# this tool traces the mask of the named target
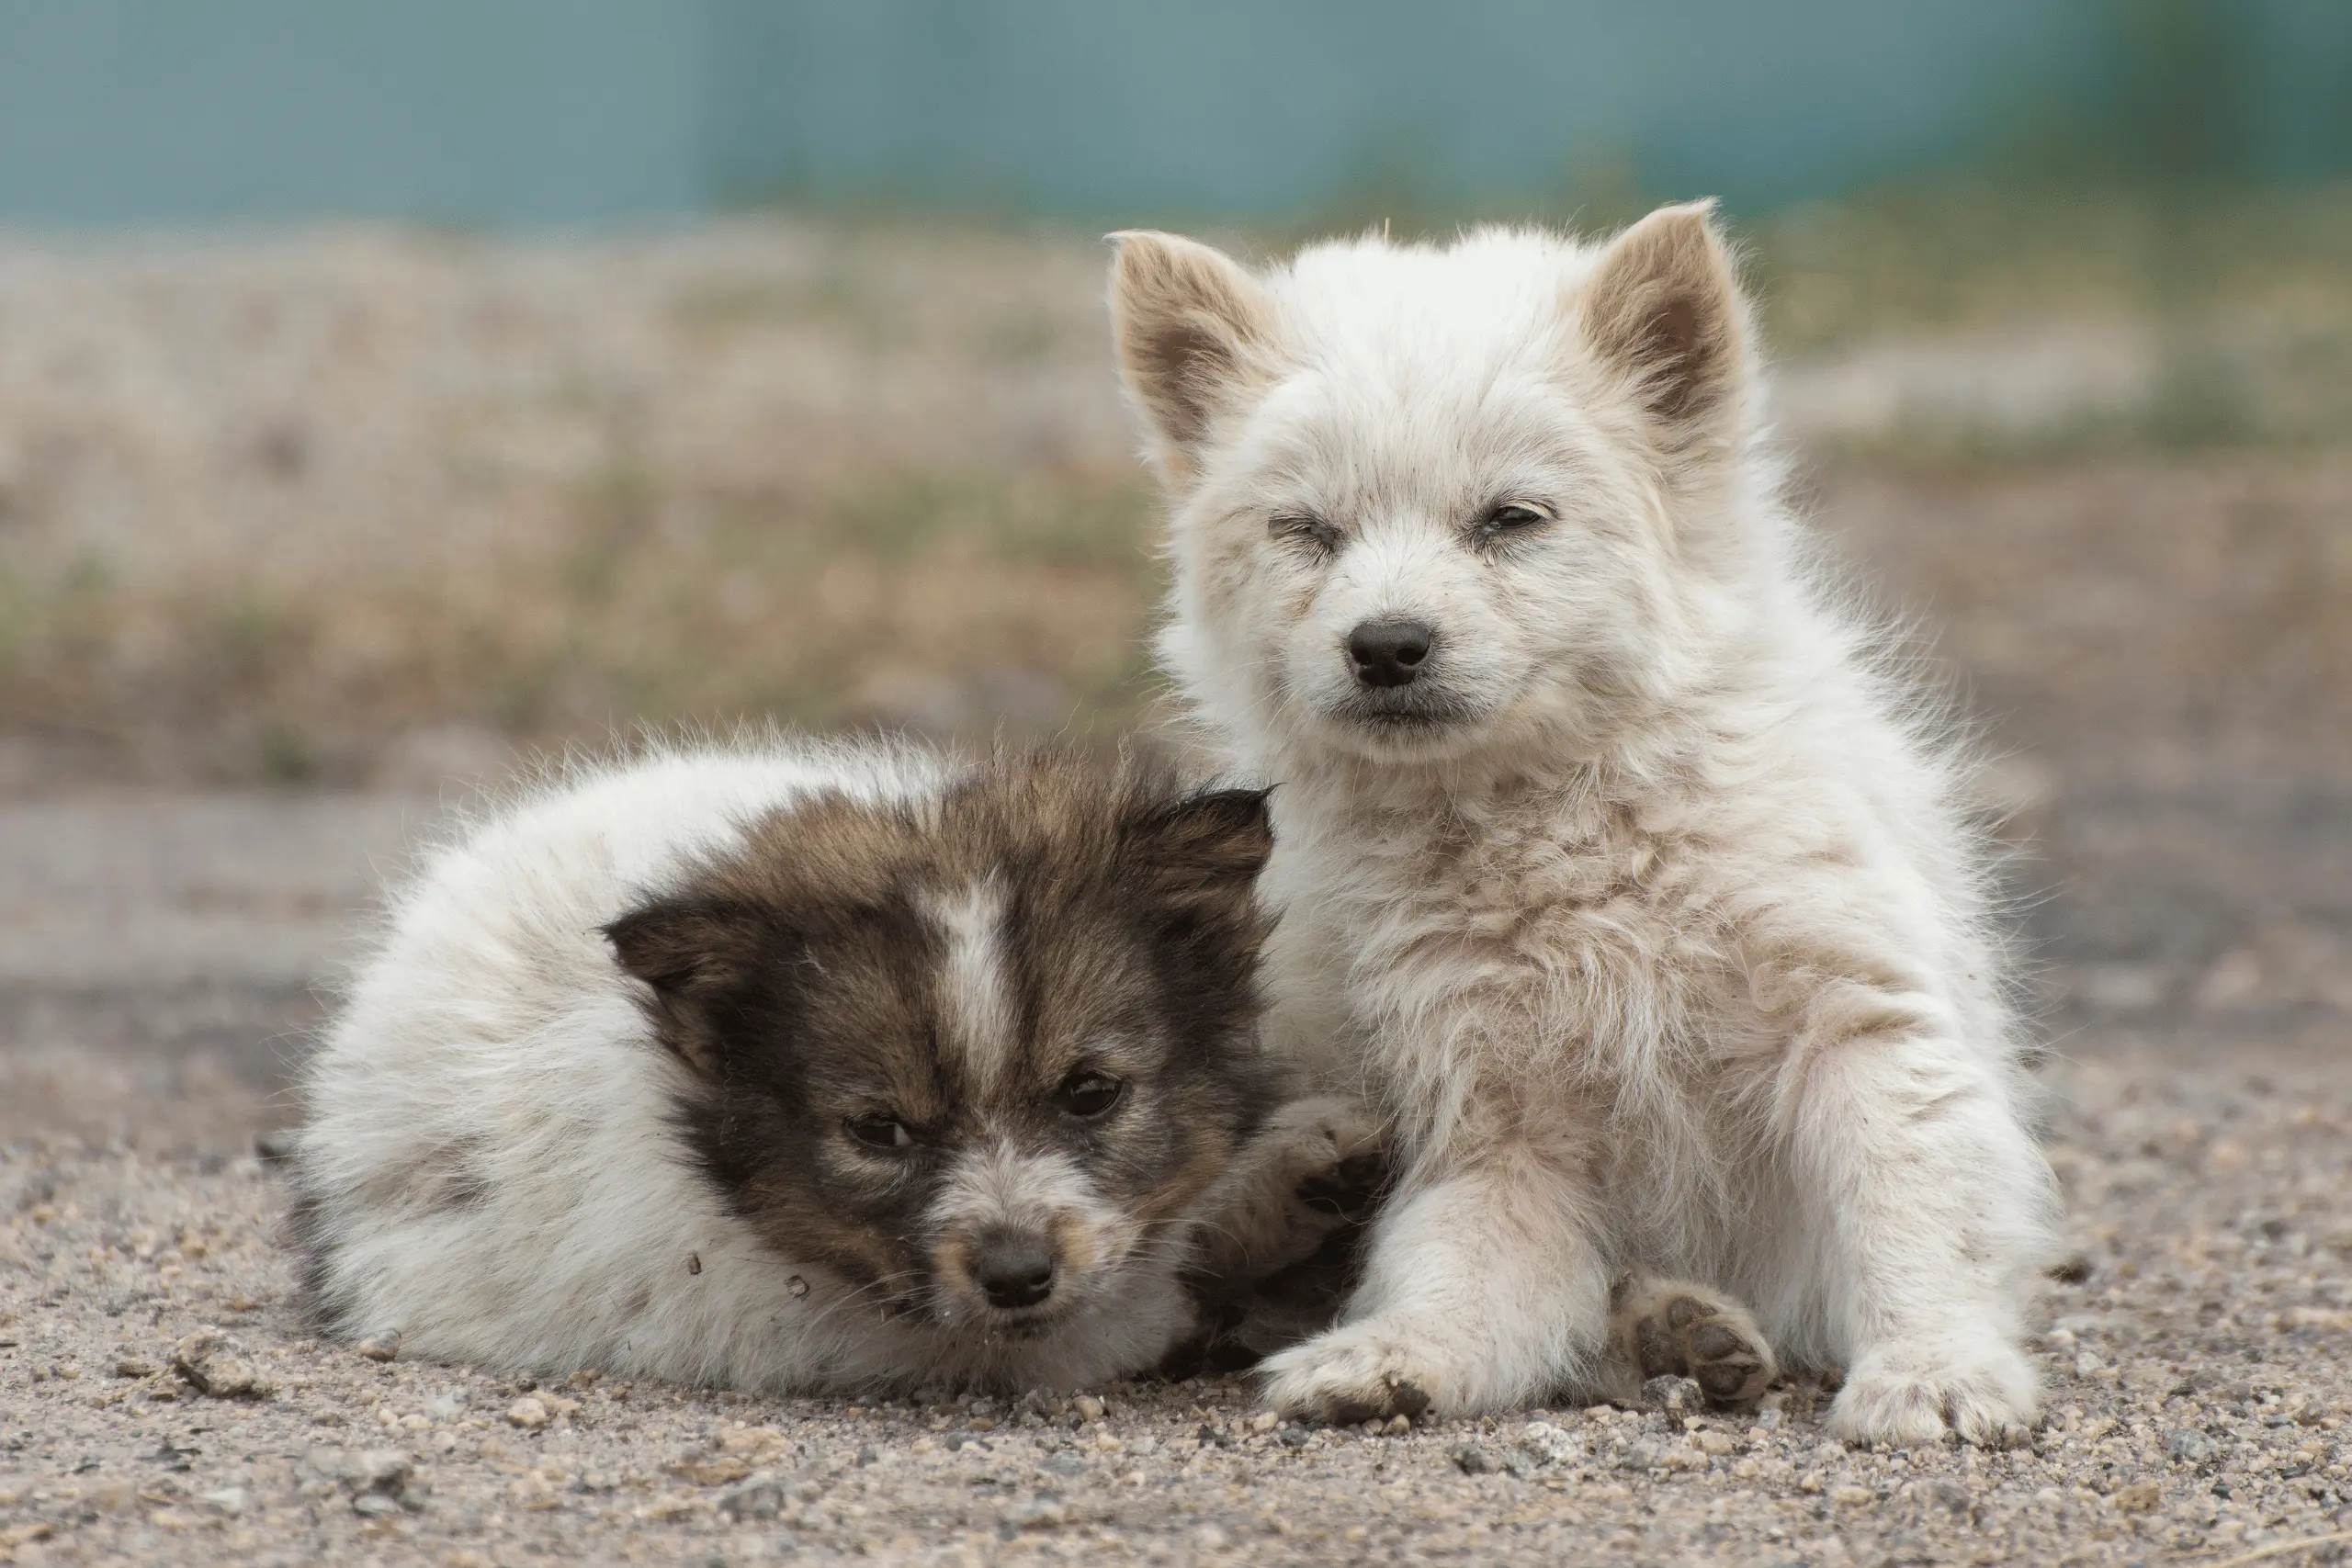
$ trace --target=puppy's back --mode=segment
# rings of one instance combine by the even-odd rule
[[[760,1381],[767,1361],[824,1359],[821,1347],[750,1339],[735,1291],[685,1288],[707,1266],[745,1290],[783,1291],[780,1262],[728,1223],[717,1197],[681,1157],[672,1121],[682,1067],[657,1044],[600,928],[691,863],[734,848],[760,818],[821,791],[875,804],[934,795],[950,773],[944,762],[911,749],[775,746],[755,750],[678,750],[557,779],[478,821],[434,855],[391,905],[385,932],[303,1076],[307,1115],[295,1155],[295,1228],[313,1310],[329,1326],[356,1335],[399,1326],[415,1351],[515,1368],[630,1362],[683,1381]]]

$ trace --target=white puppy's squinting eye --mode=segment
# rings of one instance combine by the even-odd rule
[[[1553,520],[1544,510],[1527,502],[1507,502],[1491,508],[1476,525],[1474,532],[1479,543],[1492,543],[1532,533]]]
[[[1269,519],[1269,534],[1275,541],[1295,545],[1320,559],[1337,553],[1343,538],[1340,529],[1325,520],[1310,514],[1283,513]]]

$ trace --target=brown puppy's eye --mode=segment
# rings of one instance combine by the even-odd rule
[[[888,1115],[872,1114],[849,1119],[845,1124],[847,1132],[858,1142],[871,1147],[887,1150],[902,1150],[911,1146],[914,1141],[910,1133],[904,1123]]]
[[[1083,1069],[1072,1074],[1060,1087],[1056,1095],[1057,1103],[1066,1114],[1084,1120],[1099,1119],[1115,1107],[1123,1097],[1125,1086],[1121,1080],[1096,1070]]]

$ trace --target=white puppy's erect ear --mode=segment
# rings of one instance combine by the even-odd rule
[[[1153,435],[1154,456],[1170,483],[1181,481],[1212,420],[1258,372],[1272,337],[1272,308],[1259,281],[1224,254],[1187,238],[1148,231],[1129,231],[1108,236],[1118,246],[1112,271],[1110,303],[1122,378]]]
[[[1660,208],[1611,241],[1584,285],[1579,302],[1584,338],[1602,361],[1625,376],[1645,412],[1659,423],[1668,446],[1685,448],[1736,434],[1754,377],[1753,332],[1733,255],[1713,219],[1712,200]]]

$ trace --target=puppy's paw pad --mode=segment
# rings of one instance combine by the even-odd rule
[[[1778,1376],[1777,1361],[1763,1333],[1745,1308],[1703,1290],[1679,1282],[1624,1280],[1612,1293],[1612,1310],[1618,1314],[1617,1337],[1644,1378],[1684,1375],[1696,1382],[1711,1404],[1722,1406],[1741,1404],[1759,1397]]]
[[[1316,1423],[1344,1425],[1399,1416],[1416,1419],[1433,1407],[1442,1386],[1430,1359],[1415,1353],[1408,1344],[1365,1325],[1334,1330],[1269,1360],[1268,1401],[1283,1415]]]
[[[1321,1213],[1349,1220],[1367,1219],[1389,1184],[1390,1171],[1385,1152],[1375,1151],[1353,1155],[1301,1176],[1292,1187],[1295,1201]]]
[[[1761,1333],[1745,1311],[1684,1298],[1675,1305],[1693,1309],[1682,1332],[1686,1374],[1697,1382],[1711,1402],[1719,1405],[1739,1404],[1760,1397],[1779,1373],[1775,1359]]]

